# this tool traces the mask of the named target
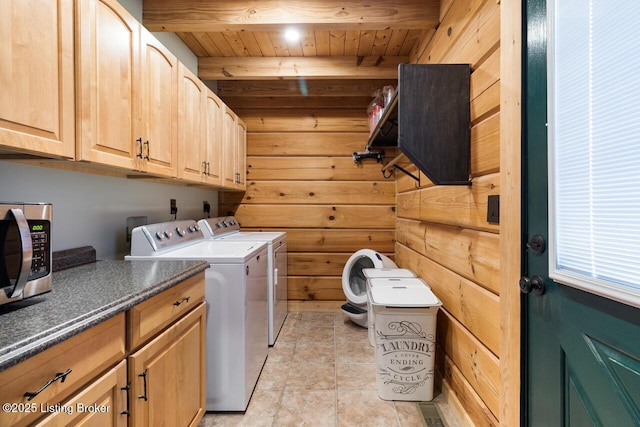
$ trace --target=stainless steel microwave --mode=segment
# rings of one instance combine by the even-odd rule
[[[0,202],[0,305],[21,300],[50,291],[52,280],[52,263],[51,240],[52,205],[44,203],[8,203]]]

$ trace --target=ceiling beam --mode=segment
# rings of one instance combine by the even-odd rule
[[[315,79],[397,79],[397,72],[399,63],[407,63],[410,58],[401,56],[387,57],[354,57],[200,57],[198,61],[198,76],[203,80],[254,80],[277,79],[296,79],[300,78]]]
[[[298,26],[305,30],[357,29],[402,28],[421,29],[434,28],[439,24],[440,0],[369,0],[365,2],[359,1],[323,0],[262,0],[258,2],[242,2],[235,0],[204,1],[200,0],[143,0],[143,25],[152,31],[193,32],[245,31],[272,31],[284,25]]]
[[[308,80],[302,89],[300,81],[294,80],[246,80],[238,81],[224,80],[217,83],[217,94],[222,98],[247,98],[254,99],[258,97],[281,98],[296,96],[302,92],[309,97],[371,97],[375,91],[386,85],[397,86],[397,79],[353,80],[338,79]]]

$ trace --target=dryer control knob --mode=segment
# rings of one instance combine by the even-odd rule
[[[186,232],[184,228],[180,227],[176,227],[176,231],[178,235],[182,237],[183,236],[184,236]]]
[[[164,234],[166,238],[170,238],[172,237],[172,233],[168,230],[164,231]]]
[[[158,231],[157,233],[156,231],[156,236],[158,240],[163,240],[164,238],[164,234],[162,232]]]

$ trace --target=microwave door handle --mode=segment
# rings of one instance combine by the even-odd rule
[[[21,245],[22,262],[19,273],[12,291],[8,298],[13,298],[21,295],[28,280],[30,272],[32,261],[33,252],[31,235],[27,221],[22,210],[18,209],[10,209],[9,211],[14,218],[18,226]]]

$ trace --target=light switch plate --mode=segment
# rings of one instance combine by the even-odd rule
[[[487,214],[487,222],[494,224],[499,224],[500,210],[500,195],[488,195]]]

